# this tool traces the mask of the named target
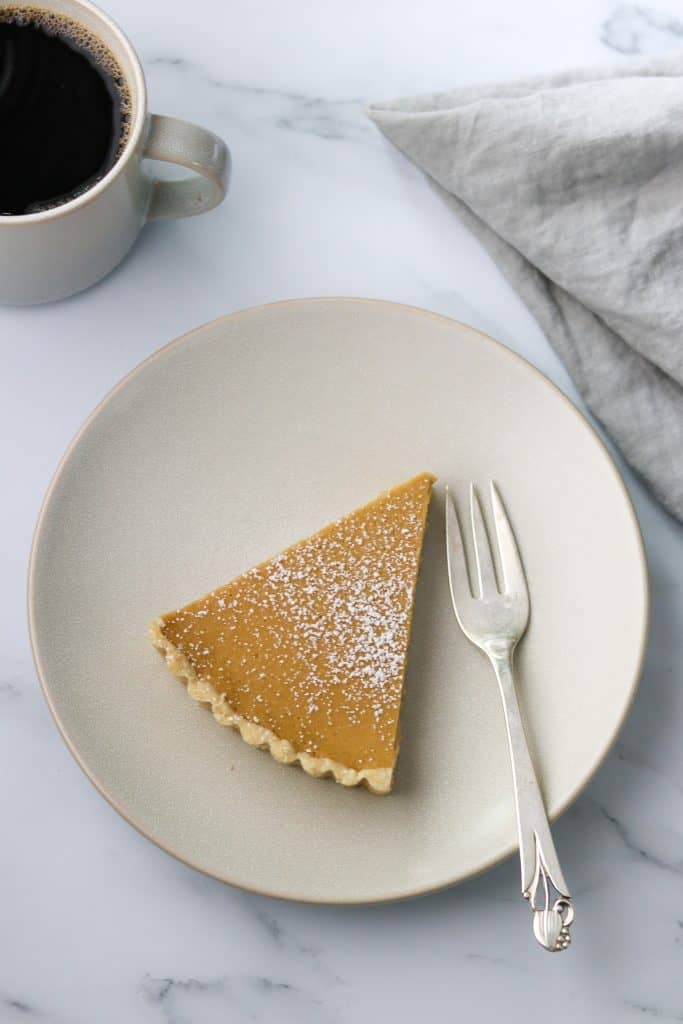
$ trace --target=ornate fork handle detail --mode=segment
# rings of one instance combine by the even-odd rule
[[[569,929],[573,919],[572,901],[558,860],[541,794],[529,752],[516,693],[512,665],[514,642],[504,643],[495,641],[484,647],[494,668],[500,689],[505,717],[513,779],[520,852],[522,895],[529,900],[533,915],[533,931],[539,943],[551,952],[562,951],[569,946],[571,939]]]
[[[552,952],[565,950],[570,945],[571,937],[569,929],[573,919],[574,913],[570,895],[559,895],[551,905],[551,899],[549,882],[555,887],[543,863],[540,842],[536,836],[536,843],[538,866],[531,892],[523,895],[529,898],[533,914],[533,926],[534,934],[541,945]],[[542,908],[537,905],[537,889],[542,877],[545,903]]]

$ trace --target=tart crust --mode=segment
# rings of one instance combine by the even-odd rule
[[[298,752],[289,741],[279,738],[268,728],[247,720],[234,711],[223,694],[218,693],[207,681],[200,679],[190,661],[162,632],[163,619],[159,617],[150,622],[149,633],[150,639],[155,648],[164,655],[167,666],[172,674],[186,683],[188,694],[198,702],[209,704],[215,719],[222,725],[235,729],[247,744],[262,749],[267,749],[275,760],[284,764],[298,764],[307,773],[315,777],[331,776],[339,783],[347,787],[363,785],[375,795],[386,795],[391,791],[393,768],[368,768],[357,770],[328,758],[320,758],[305,752]]]

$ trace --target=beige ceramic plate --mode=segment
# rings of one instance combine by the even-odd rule
[[[516,841],[503,720],[494,681],[484,657],[461,635],[451,612],[444,556],[443,484],[463,495],[469,481],[497,480],[512,517],[530,581],[533,621],[519,652],[521,695],[550,810],[554,816],[568,805],[598,766],[619,730],[637,684],[646,633],[647,585],[640,535],[623,483],[593,430],[553,385],[514,354],[469,327],[420,310],[368,300],[321,299],[278,304],[240,312],[192,332],[151,357],[115,388],[86,423],[56,473],[37,527],[30,576],[30,622],[36,662],[51,709],[70,748],[98,789],[133,825],[164,849],[215,877],[255,890],[295,899],[340,902],[384,900],[424,892],[465,878],[511,852]],[[146,640],[149,617],[192,599],[422,469],[438,474],[418,593],[402,726],[403,742],[394,794],[384,799],[312,778],[248,747],[187,696]]]

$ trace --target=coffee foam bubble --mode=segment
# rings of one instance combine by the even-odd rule
[[[26,26],[30,25],[42,29],[45,33],[66,39],[78,49],[86,53],[103,73],[109,85],[115,90],[120,112],[120,136],[115,158],[115,162],[120,157],[130,136],[133,110],[130,90],[119,62],[106,44],[88,28],[66,15],[47,9],[30,6],[0,6],[0,22]]]

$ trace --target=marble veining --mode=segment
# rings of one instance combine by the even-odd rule
[[[0,997],[0,1007],[8,1020],[23,1018],[21,1019],[38,1018],[43,1015],[36,1008],[23,1000],[2,994]]]
[[[618,742],[615,747],[615,755],[617,759],[626,763],[631,766],[652,774],[667,787],[671,789],[677,796],[683,797],[683,785],[668,772],[664,771],[650,762],[648,758],[641,753],[628,747],[622,742]]]
[[[201,82],[220,92],[223,103],[227,104],[232,115],[243,120],[247,117],[251,128],[263,120],[273,129],[310,135],[322,140],[353,141],[366,140],[375,136],[375,130],[364,114],[362,99],[333,99],[290,91],[273,89],[237,81],[220,79],[208,73],[199,63],[178,57],[156,56],[145,61],[149,68],[171,70],[191,82]]]
[[[146,66],[152,109],[204,123],[227,138],[233,150],[234,174],[230,199],[213,215],[147,229],[131,257],[104,284],[72,300],[39,310],[0,309],[4,395],[0,408],[0,464],[6,492],[0,511],[3,544],[0,649],[0,797],[2,801],[0,969],[0,1024],[34,1020],[51,1024],[310,1024],[413,1024],[417,1019],[525,1023],[551,1006],[554,1024],[683,1021],[683,685],[683,532],[651,499],[629,471],[625,477],[642,523],[652,579],[652,630],[642,684],[617,746],[587,790],[555,826],[557,845],[578,906],[572,949],[560,958],[547,958],[532,942],[528,912],[518,896],[518,865],[511,860],[455,889],[392,906],[335,908],[289,904],[235,891],[178,864],[139,836],[96,794],[58,737],[34,675],[25,626],[25,577],[33,524],[54,467],[81,421],[120,377],[162,344],[203,321],[258,302],[315,294],[376,296],[434,309],[491,333],[540,367],[576,400],[567,374],[533,320],[488,257],[416,169],[389,146],[363,114],[367,101],[614,60],[683,46],[683,0],[663,0],[660,6],[589,0],[563,4],[515,3],[394,0],[393,4],[225,4],[217,0],[194,0],[194,4],[101,0],[132,38]]]
[[[20,697],[21,693],[19,686],[12,680],[5,680],[0,683],[0,702],[14,700]]]
[[[626,825],[604,807],[596,803],[597,808],[605,820],[611,825],[615,832],[626,847],[640,858],[658,869],[680,875],[683,871],[683,857],[673,860],[660,856],[645,848],[631,836],[630,832]],[[678,848],[683,850],[683,846]]]
[[[670,1012],[660,1007],[631,1001],[625,1001],[625,1006],[645,1016],[662,1021],[669,1021],[676,1022],[683,1021],[683,1013]]]
[[[621,4],[603,23],[601,31],[601,40],[606,46],[620,54],[631,55],[655,53],[683,44],[683,20],[661,8],[654,8],[631,4]]]
[[[299,1020],[303,1023],[318,1021],[331,1024],[336,1018],[327,1009],[323,998],[287,982],[262,975],[228,975],[217,978],[145,978],[142,985],[143,998],[159,1011],[160,1017],[166,1024],[183,1024],[204,1019],[213,1020],[226,1019],[227,1014],[240,1014],[245,1019],[256,1021],[271,1021],[275,1017],[284,1020]]]
[[[285,955],[285,959],[293,959],[296,965],[297,971],[302,968],[315,979],[316,984],[323,985],[328,992],[333,989],[345,986],[347,982],[339,973],[330,966],[325,957],[324,949],[319,945],[303,940],[283,923],[274,913],[268,910],[262,898],[247,896],[245,898],[248,911],[272,940],[275,947]]]

